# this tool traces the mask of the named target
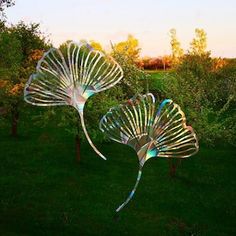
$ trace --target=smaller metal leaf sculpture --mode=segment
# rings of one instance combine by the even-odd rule
[[[109,112],[100,120],[100,129],[107,134],[109,138],[115,141],[131,146],[137,153],[139,161],[139,170],[137,179],[133,189],[125,202],[118,207],[116,211],[119,211],[130,201],[134,194],[140,180],[144,163],[151,158],[155,157],[178,158],[185,158],[194,154],[198,151],[199,147],[196,135],[191,127],[186,125],[186,118],[179,105],[175,104],[171,99],[165,99],[158,108],[153,94],[149,93],[145,95],[141,95],[129,100],[126,104],[111,108]]]
[[[120,81],[123,76],[123,72],[120,66],[112,58],[105,55],[99,51],[93,50],[91,46],[86,43],[82,43],[78,44],[73,42],[69,42],[63,51],[53,48],[46,52],[42,58],[38,63],[35,74],[31,75],[31,76],[25,87],[24,96],[25,101],[33,105],[42,106],[71,105],[78,110],[81,120],[82,127],[88,141],[96,153],[104,159],[106,159],[97,149],[92,142],[86,130],[83,113],[85,104],[88,98],[97,93],[103,91],[112,87]]]

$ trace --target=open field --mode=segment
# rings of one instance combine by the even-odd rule
[[[82,160],[80,164],[76,162],[73,136],[68,135],[64,130],[53,125],[43,128],[39,127],[28,121],[20,130],[21,136],[16,140],[8,137],[7,130],[0,130],[0,154],[1,158],[0,173],[0,235],[172,235],[236,235],[235,217],[236,211],[235,194],[236,176],[236,151],[231,148],[220,148],[212,149],[201,147],[198,154],[184,161],[178,170],[176,178],[172,179],[168,175],[168,163],[166,159],[151,159],[145,166],[143,176],[134,198],[127,207],[122,210],[119,216],[115,216],[114,212],[116,208],[127,196],[135,181],[137,173],[137,158],[135,152],[126,146],[113,143],[98,144],[99,149],[108,157],[108,161],[104,161],[95,154],[87,143],[82,144]]]

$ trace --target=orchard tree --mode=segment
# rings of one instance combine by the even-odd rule
[[[141,49],[139,48],[139,44],[138,39],[134,38],[132,35],[128,35],[128,37],[126,41],[123,41],[116,44],[112,45],[113,53],[115,50],[115,52],[123,55],[132,62],[136,62],[138,59],[139,58]]]
[[[206,48],[207,50],[207,36],[206,32],[202,29],[196,28],[195,31],[195,37],[190,44],[190,53],[194,55],[199,55],[199,56],[203,55],[207,53]]]
[[[181,58],[182,58],[184,54],[184,50],[181,48],[181,44],[177,37],[176,30],[177,29],[172,28],[170,31],[170,35],[171,41],[170,41],[172,53],[172,63],[175,65],[179,63]]]
[[[23,108],[25,104],[23,100],[23,90],[24,86],[30,75],[30,74],[34,72],[37,61],[41,58],[43,51],[47,48],[47,44],[42,34],[39,29],[39,24],[31,24],[27,25],[21,22],[14,26],[6,27],[2,27],[0,33],[0,105],[1,109],[5,111],[5,117],[11,124],[11,135],[15,137],[17,136],[17,130],[20,114],[24,110]]]
[[[123,93],[127,99],[135,94],[142,92],[148,85],[148,75],[142,69],[137,67],[136,61],[134,61],[132,56],[131,55],[127,53],[122,53],[124,52],[115,46],[114,47],[113,45],[111,54],[113,57],[119,64],[122,68],[124,72],[124,78],[120,84],[122,88]]]
[[[21,46],[20,42],[16,36],[9,31],[5,30],[0,33],[0,55],[1,53],[0,62],[0,99],[1,97],[0,105],[2,113],[7,117],[12,119],[12,135],[16,137],[16,129],[18,118],[19,118],[18,113],[18,100],[17,98],[21,92],[23,85],[19,79],[20,73],[21,62],[23,58]]]
[[[176,102],[183,108],[189,123],[196,131],[198,137],[201,142],[207,145],[213,146],[220,143],[225,144],[229,144],[236,145],[236,125],[235,121],[236,113],[235,107],[236,101],[236,63],[230,62],[221,66],[222,67],[215,68],[215,63],[208,52],[207,54],[200,55],[186,54],[176,69],[175,73],[164,80],[166,97],[174,97]]]

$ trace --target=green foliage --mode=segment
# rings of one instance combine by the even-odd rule
[[[195,32],[196,37],[194,38],[190,44],[190,53],[194,55],[202,55],[206,53],[207,43],[207,36],[206,32],[202,29],[197,28],[196,27]]]
[[[3,123],[3,119],[7,118],[8,120],[11,119],[11,116],[14,110],[16,112],[16,108],[20,102],[18,98],[18,90],[20,89],[21,83],[19,79],[20,75],[21,62],[23,57],[22,49],[21,44],[16,34],[14,34],[9,30],[5,26],[0,33],[0,56],[1,54],[0,61],[0,107],[4,112],[4,116],[0,116],[1,123]]]
[[[121,81],[120,85],[124,94],[126,98],[133,96],[137,93],[140,93],[148,89],[148,74],[143,70],[137,67],[137,66],[133,60],[133,58],[128,55],[121,52],[114,47],[113,48],[112,55],[113,57],[119,64],[122,68],[124,73],[124,77]]]
[[[39,24],[34,24],[34,23],[27,25],[21,22],[14,26],[6,27],[6,26],[1,28],[0,37],[0,43],[1,41],[0,50],[1,57],[0,60],[0,71],[8,72],[8,76],[6,77],[6,73],[0,73],[1,79],[6,79],[7,79],[15,84],[21,82],[25,82],[33,71],[36,65],[37,61],[41,55],[36,55],[34,51],[39,50],[44,51],[48,46],[45,38],[42,34],[39,29]],[[17,74],[17,76],[14,75]]]
[[[236,94],[236,64],[231,63],[224,66],[220,69],[215,69],[213,61],[208,53],[201,55],[197,55],[189,54],[185,56],[182,62],[178,67],[175,74],[166,78],[164,82],[165,91],[165,95],[173,100],[181,106],[186,114],[188,123],[194,127],[202,143],[206,143],[208,145],[215,145],[219,143],[229,143],[235,146],[236,142],[236,128],[235,124],[236,112],[235,108]]]
[[[128,59],[130,58],[127,55],[117,51],[113,50],[112,54],[113,58],[117,61],[122,68],[124,73],[124,77],[116,86],[108,90],[101,93],[97,94],[91,99],[88,101],[87,108],[87,113],[84,118],[88,120],[90,130],[93,138],[101,141],[104,137],[98,129],[98,124],[101,118],[110,108],[119,104],[138,93],[146,92],[148,78],[146,73],[143,70],[139,69],[133,61]]]
[[[100,142],[106,139],[106,138],[103,133],[98,129],[100,120],[104,114],[106,114],[110,108],[117,105],[122,101],[124,100],[124,94],[121,88],[122,87],[114,87],[110,89],[101,93],[99,93],[94,96],[90,99],[88,101],[86,105],[85,109],[87,109],[85,113],[85,118],[88,122],[88,128],[94,140],[100,141]]]
[[[105,140],[105,137],[102,132],[98,129],[100,120],[103,115],[112,107],[118,104],[120,98],[122,100],[123,96],[122,92],[119,87],[115,89],[111,88],[113,89],[96,94],[87,100],[84,111],[86,126],[88,130],[89,134],[92,138],[94,140],[101,142]],[[81,123],[78,111],[71,106],[61,106],[57,107],[51,107],[45,108],[43,112],[36,116],[34,116],[34,120],[39,124],[45,127],[50,123],[55,122],[57,126],[63,128],[70,134],[75,136],[79,135],[82,140],[86,140],[85,139],[84,133],[80,131],[82,131]]]
[[[1,54],[0,61],[0,78],[1,78],[0,82],[3,88],[3,84],[9,82],[16,83],[18,79],[20,71],[21,62],[23,57],[21,44],[16,35],[12,33],[7,30],[3,30],[0,34],[0,56]]]
[[[33,50],[41,50],[43,51],[49,47],[50,45],[46,37],[40,30],[40,24],[36,23],[25,24],[25,23],[21,21],[17,24],[12,26],[9,28],[10,32],[11,32],[16,35],[21,44],[23,56],[22,66],[26,65]],[[32,68],[35,64],[35,60],[34,62]]]
[[[139,58],[139,56],[141,49],[139,48],[139,44],[138,40],[131,35],[128,35],[128,37],[126,41],[120,42],[114,45],[112,45],[113,52],[119,53],[119,54],[123,55],[131,61],[134,62]]]
[[[171,41],[170,41],[172,53],[172,61],[173,65],[174,65],[178,64],[181,58],[184,54],[184,50],[181,47],[181,45],[178,39],[177,38],[176,30],[175,29],[171,29],[170,31],[170,35]]]
[[[18,121],[19,117],[19,113],[24,111],[23,106],[24,108],[25,103],[23,101],[23,90],[25,83],[28,79],[30,75],[34,71],[37,62],[43,54],[43,50],[47,48],[48,46],[45,38],[42,34],[39,29],[39,24],[31,24],[27,25],[21,22],[15,25],[8,27],[3,24],[1,25],[0,36],[0,107],[6,111],[6,115],[4,118],[16,125]]]

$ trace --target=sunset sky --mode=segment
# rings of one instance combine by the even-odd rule
[[[41,28],[49,37],[54,45],[57,46],[66,40],[71,39],[77,41],[81,39],[94,40],[100,42],[107,50],[110,44],[110,40],[114,43],[125,40],[130,33],[139,40],[143,56],[158,56],[170,53],[170,45],[169,30],[174,27],[177,31],[177,34],[183,48],[187,50],[190,42],[194,36],[194,28],[202,28],[207,32],[208,38],[208,48],[214,56],[231,57],[236,57],[236,0],[21,0],[16,0],[16,5],[6,10],[7,17],[9,22],[16,23],[21,20],[28,22],[36,22],[41,24]]]

